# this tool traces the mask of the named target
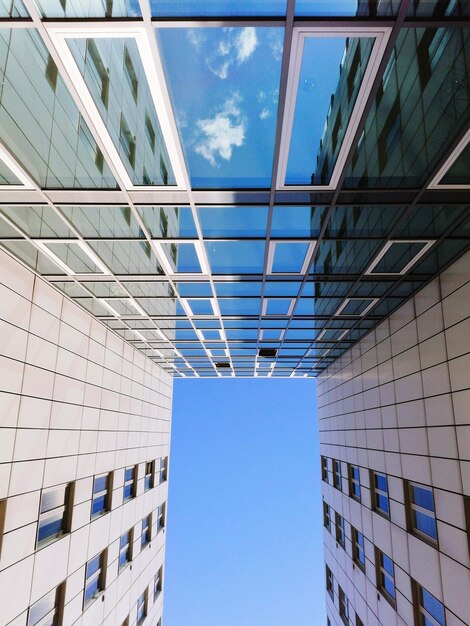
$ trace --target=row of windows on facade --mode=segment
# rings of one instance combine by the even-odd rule
[[[407,524],[407,530],[431,544],[437,545],[438,537],[434,495],[432,487],[405,480],[405,504]],[[387,475],[369,469],[369,478],[372,510],[389,519],[390,515],[390,502]],[[347,463],[348,489],[349,496],[355,500],[361,502],[361,486],[359,466]],[[343,493],[342,461],[332,459],[332,474],[333,486]],[[329,477],[328,458],[322,455],[321,459],[322,467],[322,480],[329,483]]]
[[[27,626],[61,626],[63,622],[63,616],[66,584],[65,580],[58,587],[47,594],[29,608]],[[86,563],[83,603],[83,610],[105,592],[106,584],[107,550],[105,550]],[[147,586],[138,599],[136,609],[137,624],[142,624],[147,616],[149,607],[149,590]],[[154,576],[153,587],[153,603],[157,600],[163,589],[163,567],[161,565]],[[131,621],[131,616],[128,616],[121,626],[128,626]],[[156,626],[162,626],[160,618]]]
[[[72,521],[72,515],[74,495],[74,483],[70,483],[42,490],[40,500],[36,548],[42,547],[70,532]],[[93,480],[93,487],[91,503],[90,519],[92,520],[105,514],[111,510],[112,501],[114,470],[105,474],[95,476]],[[167,480],[168,457],[167,457],[145,463],[144,490],[147,491]],[[124,469],[124,481],[122,499],[124,503],[136,497],[137,493],[138,464]],[[3,507],[2,515],[5,516],[8,499],[1,503]],[[159,507],[158,520],[165,511],[164,504]]]
[[[412,594],[415,626],[446,626],[444,605],[418,583],[412,579]],[[381,594],[396,610],[396,595],[394,562],[387,555],[375,547],[376,563],[376,587]],[[337,602],[340,618],[345,625],[349,626],[352,619],[352,611],[349,600],[338,582],[337,587]],[[330,568],[326,564],[326,590],[335,604],[335,578]],[[356,611],[355,616],[355,626],[364,626],[364,623]],[[330,621],[328,617],[326,626],[330,626]]]

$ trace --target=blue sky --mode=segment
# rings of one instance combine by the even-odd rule
[[[175,380],[165,580],[165,626],[309,626],[313,623],[325,623],[320,473],[315,408],[315,384],[313,380],[201,379],[197,380]]]
[[[226,28],[160,29],[158,33],[175,111],[192,181],[193,187],[270,187],[271,180],[284,30],[280,28],[256,28],[252,27]]]

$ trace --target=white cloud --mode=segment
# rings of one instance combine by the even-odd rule
[[[222,79],[228,78],[230,67],[235,64],[240,65],[245,62],[251,57],[258,45],[258,39],[255,27],[245,27],[235,34],[235,29],[231,28],[224,29],[224,38],[218,41],[213,51],[207,56],[206,61],[207,67],[217,76]]]
[[[258,102],[262,102],[266,97],[266,93],[262,90],[260,90],[257,95],[257,98]]]
[[[237,62],[242,63],[248,59],[253,53],[258,45],[258,41],[255,27],[247,27],[242,29],[240,33],[236,39],[236,48]]]
[[[199,28],[191,28],[187,30],[187,35],[188,39],[193,46],[199,51],[203,43],[205,42],[206,38]]]
[[[231,159],[234,147],[241,147],[245,141],[246,121],[242,114],[240,107],[241,97],[238,93],[233,93],[225,102],[212,118],[201,119],[196,122],[198,132],[198,136],[193,149],[214,167],[218,167],[218,157],[227,161]]]
[[[282,59],[283,49],[283,41],[282,34],[276,31],[281,29],[273,29],[269,31],[268,38],[269,44],[273,57],[276,61],[280,61]]]
[[[265,120],[271,117],[271,111],[266,107],[265,106],[259,115],[259,117],[261,120]]]

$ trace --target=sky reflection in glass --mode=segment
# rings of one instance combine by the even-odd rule
[[[157,35],[165,65],[179,131],[186,157],[193,188],[269,188],[271,180],[284,29],[280,28],[215,28],[161,29]]]
[[[346,37],[338,37],[326,38],[310,37],[305,39],[298,88],[286,176],[286,184],[292,185],[299,184],[311,184],[311,178],[315,169],[315,157],[318,152],[330,104],[331,96],[335,93],[339,78],[339,69],[346,42]],[[320,64],[317,59],[322,59]]]

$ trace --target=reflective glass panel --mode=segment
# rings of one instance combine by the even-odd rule
[[[70,221],[76,228],[80,234],[84,237],[117,238],[138,238],[145,239],[144,235],[132,213],[129,206],[116,207],[98,206],[87,206],[86,207],[76,206],[61,206],[60,210]]]
[[[419,17],[457,17],[470,16],[470,6],[466,0],[415,0],[409,4],[408,16]]]
[[[128,17],[140,17],[141,14],[138,0],[108,0],[104,1],[92,0],[38,0],[38,4],[43,15],[49,18],[95,18]]]
[[[224,238],[237,237],[266,237],[266,233],[268,213],[268,207],[246,207],[206,207],[198,209],[199,217],[204,237]]]
[[[160,207],[145,206],[137,208],[145,224],[153,238],[197,238],[197,232],[190,207]]]
[[[283,43],[283,29],[262,27],[230,28],[170,29],[157,30],[164,61],[180,135],[185,151],[193,188],[270,187],[275,136],[280,71]]]
[[[287,0],[206,0],[202,3],[201,0],[151,0],[151,5],[152,15],[157,16],[249,16],[254,16],[285,15]]]
[[[463,151],[450,168],[440,182],[440,184],[453,185],[459,185],[463,184],[468,185],[470,184],[470,143]]]
[[[345,187],[418,187],[424,184],[458,135],[467,127],[470,119],[470,107],[469,86],[467,78],[470,53],[470,28],[447,27],[435,29],[412,28],[403,30],[400,34],[373,106],[368,116],[364,132],[359,141],[351,164],[346,173]]]
[[[91,133],[59,74],[56,66],[35,29],[0,29],[0,82],[3,86],[0,95],[0,136],[16,157],[41,187],[56,188],[64,187],[115,188],[116,183]]]
[[[0,18],[9,18],[28,17],[29,15],[22,1],[20,0],[0,0]]]
[[[5,215],[23,231],[27,235],[34,238],[69,238],[74,236],[62,218],[49,206],[9,206],[11,207],[3,206],[0,211]],[[3,222],[0,226],[3,229]]]
[[[374,40],[367,38],[347,38],[343,36],[326,38],[318,37],[305,37],[299,80],[286,175],[286,185],[324,185],[328,184],[337,159],[368,61]]]
[[[381,16],[394,15],[398,10],[400,4],[400,0],[388,0],[377,2],[365,2],[358,0],[296,0],[295,7],[295,14],[301,16]]]
[[[138,49],[134,39],[106,38],[108,39],[69,39],[68,43],[75,60],[131,180],[134,185],[175,185],[176,183]]]
[[[273,215],[271,227],[271,236],[276,238],[287,237],[291,237],[314,238],[318,236],[320,230],[322,218],[326,210],[325,207],[290,206],[275,206],[273,209]]]
[[[206,242],[206,248],[213,274],[240,274],[249,273],[262,274],[264,265],[264,259],[265,243],[256,241],[235,241],[215,242]]]

